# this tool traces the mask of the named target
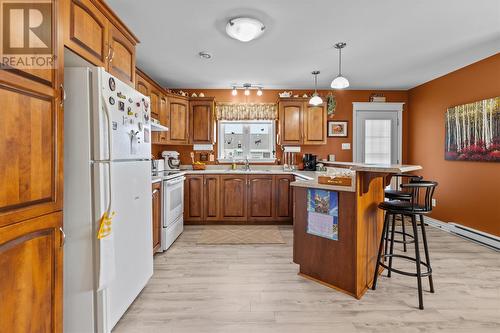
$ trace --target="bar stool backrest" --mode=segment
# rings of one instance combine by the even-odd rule
[[[416,181],[419,181],[423,179],[423,177],[421,176],[406,174],[395,174],[391,176],[397,178],[398,182],[400,186],[400,188],[403,183],[404,185],[403,180],[407,179],[409,183]]]
[[[427,213],[432,211],[432,200],[435,189],[439,183],[433,181],[419,180],[415,180],[405,184],[401,184],[401,188],[409,190],[412,194],[411,203],[413,210],[417,210],[423,213]]]

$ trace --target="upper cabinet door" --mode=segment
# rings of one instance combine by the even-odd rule
[[[327,140],[327,132],[326,134],[327,126],[327,115],[326,108],[324,104],[317,106],[312,106],[307,103],[304,108],[303,120],[304,132],[303,144],[309,145],[322,144],[326,144]]]
[[[135,77],[136,79],[136,90],[148,97],[150,96],[150,87],[148,82],[137,72],[136,73]]]
[[[159,120],[161,124],[167,127],[169,127],[168,109],[168,105],[167,98],[165,95],[161,95],[160,99],[159,112]],[[167,144],[168,137],[167,136],[167,132],[163,131],[159,132],[158,133],[159,139],[159,143],[166,144]]]
[[[111,50],[108,46],[107,40],[108,38],[108,19],[94,6],[90,0],[69,0],[63,2],[67,6],[64,17],[65,23],[65,35],[64,42],[69,48],[94,64],[102,67],[107,68],[107,62],[111,54]]]
[[[109,23],[109,42],[110,54],[108,58],[108,69],[109,73],[115,76],[129,85],[134,86],[135,76],[135,47],[134,43],[127,39],[124,34],[111,23]]]
[[[160,92],[153,88],[151,88],[150,94],[151,114],[152,117],[158,120],[159,119],[160,109],[160,104],[159,106],[160,100]]]
[[[174,144],[184,144],[188,143],[188,101],[184,99],[176,97],[170,97],[168,105],[170,126],[169,131],[169,143]]]
[[[36,91],[16,87],[5,81],[9,77],[0,71],[0,95],[2,119],[0,123],[0,227],[9,224],[62,209],[62,112],[57,89],[47,88]],[[18,77],[11,75],[11,80],[17,82]],[[38,86],[34,85],[30,89],[34,89]]]
[[[214,140],[213,139],[213,116],[214,104],[213,100],[208,100],[202,101],[198,100],[190,101],[190,134],[191,143],[198,144],[212,144]]]
[[[280,133],[281,144],[298,144],[302,143],[302,116],[303,102],[299,101],[284,101],[279,103],[279,113]]]

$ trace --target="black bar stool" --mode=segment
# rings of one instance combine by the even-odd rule
[[[417,181],[422,180],[422,176],[403,174],[395,174],[391,177],[397,178],[400,185],[401,190],[387,189],[384,192],[386,199],[392,200],[411,201],[411,192],[401,187],[405,178],[409,182]],[[413,235],[406,233],[404,219],[404,215],[401,215],[401,231],[395,231],[396,234],[402,235],[402,240],[395,239],[394,242],[403,244],[403,251],[407,253],[407,244],[413,242],[413,240],[407,241],[407,237],[413,239]],[[388,227],[385,237],[385,253],[387,253],[388,245],[390,240],[389,235],[390,231]],[[391,229],[394,229],[396,220],[394,214]]]
[[[388,270],[388,277],[392,272],[408,276],[412,276],[417,278],[419,308],[424,310],[421,277],[429,277],[430,292],[434,294],[434,289],[432,277],[432,269],[431,267],[424,222],[423,215],[432,211],[432,198],[438,182],[420,180],[416,180],[410,183],[402,184],[401,187],[408,190],[411,194],[411,201],[401,200],[394,200],[380,203],[378,207],[386,212],[374,275],[372,289],[375,290],[378,277],[378,272],[380,265]],[[389,222],[391,215],[393,218],[393,222],[396,215],[402,215],[411,217],[411,221],[413,232],[413,242],[415,249],[415,257],[411,257],[407,255],[394,254],[394,228],[391,229],[390,249],[388,253],[383,251],[384,247],[385,236],[389,226]],[[416,266],[416,273],[400,270],[392,267],[392,258],[399,258],[415,262]],[[420,257],[417,221],[417,214],[419,217],[425,256],[425,261],[421,261]],[[386,258],[390,259],[387,266],[382,260]],[[422,266],[426,267],[426,271],[422,271]]]

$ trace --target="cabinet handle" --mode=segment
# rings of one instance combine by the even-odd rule
[[[60,84],[60,92],[61,96],[60,97],[61,101],[60,102],[60,106],[63,106],[64,104],[65,99],[66,101],[66,94],[63,84]]]
[[[65,244],[65,241],[66,237],[64,232],[61,226],[59,229],[61,233],[61,246],[62,248]]]
[[[156,189],[152,192],[152,196],[153,196],[160,191],[157,189]]]
[[[110,48],[112,53],[111,54],[109,61],[110,64],[113,60],[114,56],[114,53],[115,55],[114,49]]]
[[[111,49],[109,46],[108,51],[108,52],[105,58],[107,61],[110,57],[111,53]]]

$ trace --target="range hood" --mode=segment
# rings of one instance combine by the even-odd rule
[[[160,124],[159,120],[152,118],[151,119],[151,131],[154,132],[161,132],[170,130],[165,126]]]

